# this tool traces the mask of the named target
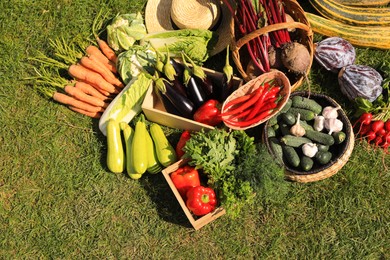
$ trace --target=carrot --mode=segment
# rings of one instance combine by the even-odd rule
[[[79,89],[84,92],[84,93],[95,97],[103,101],[109,100],[109,97],[106,96],[101,93],[101,92],[91,85],[82,81],[76,81],[74,85],[75,88]]]
[[[117,73],[116,66],[116,64],[109,60],[103,53],[99,48],[93,45],[91,45],[86,48],[86,52],[88,55],[88,56],[92,55],[96,55],[96,56],[108,69],[114,73]]]
[[[105,79],[110,83],[116,86],[120,87],[124,87],[123,83],[116,77],[116,75],[103,64],[96,55],[88,55],[90,56],[85,56],[80,59],[80,64],[95,71],[96,72],[100,73],[104,79]]]
[[[100,118],[102,114],[101,112],[90,112],[76,107],[70,106],[69,107],[70,109],[81,114],[88,116],[92,118]]]
[[[69,66],[68,71],[71,76],[77,79],[80,79],[88,83],[90,83],[97,86],[101,89],[106,91],[112,94],[115,90],[115,86],[114,86],[108,82],[99,74],[78,64],[73,64]]]
[[[53,99],[54,100],[65,105],[71,106],[86,111],[94,113],[99,112],[103,112],[105,108],[93,106],[85,102],[78,100],[73,97],[69,96],[69,95],[58,92],[55,92],[52,97]]]
[[[64,91],[69,95],[79,100],[87,103],[94,106],[99,107],[103,107],[103,108],[107,107],[107,104],[103,101],[100,99],[93,96],[91,96],[85,93],[79,89],[74,87],[75,86],[67,85],[64,87]]]
[[[100,49],[105,56],[111,61],[115,64],[116,64],[117,60],[117,56],[113,49],[109,46],[107,42],[99,38],[97,38],[97,42],[99,46]]]

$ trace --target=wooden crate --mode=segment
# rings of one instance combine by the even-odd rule
[[[207,129],[213,129],[214,127],[189,119],[169,113],[166,110],[164,106],[159,99],[153,90],[153,85],[148,90],[145,97],[142,105],[142,109],[145,115],[148,120],[162,125],[178,129],[194,131],[198,131],[204,128]],[[211,79],[218,80],[222,79],[223,73],[212,70],[206,68],[202,68],[205,72]],[[233,88],[235,89],[241,86],[243,81],[242,79],[235,77],[233,79]]]
[[[195,218],[186,206],[185,202],[176,188],[173,183],[170,177],[170,174],[175,171],[182,166],[186,165],[188,161],[183,159],[169,166],[162,171],[163,175],[175,196],[180,205],[189,221],[196,231],[205,225],[213,221],[226,213],[225,209],[221,207],[216,208],[215,210],[203,216]]]

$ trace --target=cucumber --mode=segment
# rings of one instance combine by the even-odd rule
[[[300,158],[297,152],[294,147],[290,146],[283,145],[282,147],[283,155],[286,161],[289,165],[294,167],[298,167],[300,163]]]
[[[300,167],[303,171],[307,171],[311,170],[314,164],[314,160],[311,158],[307,156],[303,155],[300,159]]]
[[[288,146],[295,147],[299,147],[306,143],[310,143],[312,142],[309,138],[296,136],[289,134],[287,134],[280,138],[280,142]]]
[[[299,112],[300,116],[301,114],[301,120],[308,121],[313,120],[316,114],[312,111],[307,109],[291,107],[288,111],[288,112],[292,113],[296,118]]]
[[[306,130],[314,130],[313,126],[309,124],[305,121],[304,120],[300,120],[300,125]]]
[[[346,133],[342,131],[334,133],[332,133],[332,135],[334,139],[336,144],[340,144],[344,142],[346,138]]]
[[[314,142],[330,146],[334,144],[335,142],[333,136],[326,133],[320,132],[313,130],[307,130],[304,136],[310,139]]]
[[[290,128],[287,124],[281,123],[279,125],[280,132],[282,136],[290,134]]]
[[[274,137],[272,137],[267,140],[269,140],[269,144],[272,151],[278,161],[278,162],[282,163],[283,161],[283,152],[282,147],[278,139]]]
[[[273,126],[277,124],[281,114],[282,114],[286,112],[290,109],[292,104],[292,100],[290,99],[288,99],[285,105],[281,110],[268,120],[268,124],[269,126]]]
[[[328,163],[331,159],[332,157],[332,153],[328,151],[319,151],[321,152],[317,152],[315,156],[316,161],[320,164],[324,165]]]
[[[281,114],[281,118],[282,122],[290,126],[294,124],[295,124],[296,120],[296,115],[295,117],[292,113],[286,112]]]
[[[329,150],[329,146],[327,145],[320,144],[316,144],[318,149],[318,151],[328,151]]]
[[[275,137],[276,133],[275,134],[275,129],[272,127],[267,127],[267,137]]]
[[[291,98],[292,102],[292,107],[306,109],[313,111],[316,114],[320,114],[322,110],[322,106],[314,100],[312,99],[300,96],[295,96]]]

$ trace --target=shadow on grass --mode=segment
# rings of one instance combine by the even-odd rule
[[[168,222],[190,228],[192,227],[189,221],[185,215],[179,203],[171,190],[162,173],[159,173],[154,175],[149,174],[145,174],[139,181],[142,186],[155,205],[160,218]],[[106,137],[103,135],[99,129],[99,120],[93,120],[92,127],[94,131],[96,136],[103,144],[106,144]],[[101,149],[100,163],[104,169],[109,172],[106,161],[107,147],[108,146],[104,145]],[[170,142],[175,143],[177,142],[178,136],[173,135],[169,136]],[[126,173],[126,178],[131,178],[127,175]]]

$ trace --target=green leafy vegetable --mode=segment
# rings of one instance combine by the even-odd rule
[[[152,79],[149,74],[142,72],[136,77],[133,77],[132,79],[126,86],[111,102],[102,115],[99,121],[99,128],[104,135],[106,135],[106,126],[109,119],[114,119],[119,122],[124,122],[129,123],[135,116],[139,114],[142,110],[141,106],[144,99],[146,93],[148,89],[152,83]]]
[[[107,26],[107,40],[109,45],[116,51],[120,51],[127,50],[133,46],[135,42],[143,38],[147,33],[142,14],[138,12],[139,13],[123,14],[118,15],[113,19],[112,23]]]
[[[226,208],[228,214],[233,217],[237,217],[243,208],[247,207],[253,203],[257,194],[261,194],[261,198],[265,199],[265,195],[278,196],[283,196],[279,191],[280,187],[285,187],[284,174],[283,168],[275,162],[266,149],[259,149],[254,142],[253,137],[250,137],[243,131],[234,130],[229,132],[224,129],[214,129],[207,132],[203,130],[192,134],[190,139],[186,144],[184,148],[186,158],[191,158],[189,164],[198,168],[202,169],[208,178],[208,185],[214,188],[217,193],[222,206]]]

